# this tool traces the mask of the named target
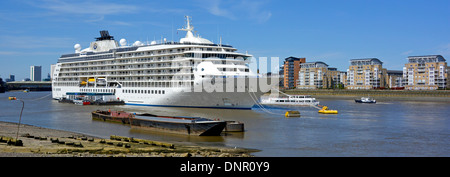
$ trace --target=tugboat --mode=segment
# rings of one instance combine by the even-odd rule
[[[372,99],[374,98],[366,97],[360,97],[362,98],[358,100],[357,98],[355,101],[357,103],[376,103],[376,100]]]

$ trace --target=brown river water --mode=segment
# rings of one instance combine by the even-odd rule
[[[190,144],[249,148],[261,150],[252,154],[256,156],[279,157],[331,156],[450,156],[450,102],[419,101],[379,101],[375,104],[359,104],[348,98],[319,98],[320,104],[339,111],[338,115],[328,115],[318,114],[316,108],[310,107],[274,106],[267,106],[263,109],[255,107],[251,110],[211,109],[158,107],[123,105],[115,106],[82,106],[64,103],[51,99],[51,92],[8,92],[0,94],[0,121],[11,122],[18,122],[22,102],[7,100],[10,95],[26,101],[21,123],[48,128],[70,131],[106,138],[112,135],[118,135],[146,139]],[[125,125],[92,120],[90,112],[98,109],[105,110],[121,110],[129,112],[148,113],[159,115],[192,116],[224,120],[234,120],[244,122],[246,131],[241,133],[226,133],[221,136],[207,137],[192,136],[158,132],[138,129]],[[295,118],[285,118],[284,113],[289,110],[297,110],[301,112],[301,117]]]

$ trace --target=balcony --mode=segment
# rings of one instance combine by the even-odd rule
[[[417,71],[418,73],[422,73],[426,72],[426,68],[418,68]]]
[[[416,85],[425,85],[426,84],[425,80],[417,80],[416,83]]]

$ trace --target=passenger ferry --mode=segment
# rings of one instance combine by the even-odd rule
[[[57,99],[63,98],[72,99],[79,95],[100,96],[105,94],[112,95],[116,101],[123,101],[127,104],[133,105],[182,107],[219,108],[242,109],[250,109],[255,103],[254,96],[258,97],[269,90],[276,82],[268,84],[257,84],[262,79],[268,79],[252,72],[249,68],[250,61],[253,56],[246,53],[240,53],[230,45],[216,44],[193,33],[194,28],[191,24],[191,18],[186,15],[186,27],[178,30],[186,31],[186,36],[177,42],[168,42],[164,39],[158,42],[145,43],[137,41],[130,46],[124,38],[118,42],[106,31],[100,31],[101,37],[96,38],[96,41],[91,42],[89,47],[82,50],[80,43],[74,45],[75,53],[62,55],[56,64],[52,66],[52,98]]]
[[[284,94],[287,96],[273,97],[264,97],[266,96],[261,97],[261,104],[272,105],[287,105],[304,106],[308,106],[312,105],[317,106],[319,103],[320,102],[315,100],[317,99],[311,97],[310,95],[290,95]]]

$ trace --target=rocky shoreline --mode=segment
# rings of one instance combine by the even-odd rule
[[[0,142],[0,157],[252,157],[251,153],[259,151],[257,150],[240,148],[201,146],[192,146],[181,144],[172,144],[165,142],[158,142],[147,140],[127,138],[120,139],[115,136],[110,139],[104,139],[78,133],[66,131],[45,128],[29,125],[20,124],[19,140],[23,141],[23,146],[19,146],[9,145],[5,142]],[[0,137],[16,138],[18,123],[0,122]]]

